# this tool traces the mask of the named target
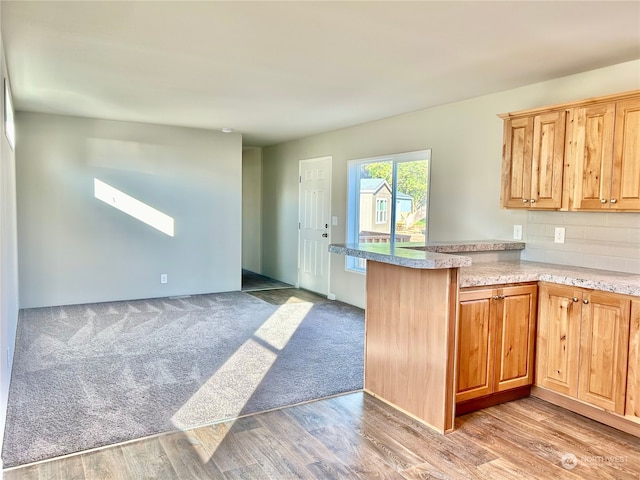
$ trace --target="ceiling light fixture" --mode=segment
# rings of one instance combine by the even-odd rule
[[[220,130],[224,133],[232,133],[233,131],[233,129],[228,127],[225,127]]]

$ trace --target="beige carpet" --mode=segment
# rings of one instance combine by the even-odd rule
[[[190,427],[363,388],[364,311],[346,304],[321,300],[316,303],[301,301],[273,305],[248,294],[237,292],[196,296],[182,299],[160,299],[23,310],[20,314],[16,349],[2,456],[5,468],[156,433]]]

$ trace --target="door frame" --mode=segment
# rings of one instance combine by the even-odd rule
[[[328,242],[330,245],[332,238],[332,164],[333,157],[330,154],[325,156],[310,158],[299,160],[298,179],[299,177],[298,188],[298,222],[297,271],[297,275],[295,287],[300,288],[300,284],[301,274],[300,270],[301,266],[301,215],[302,207],[301,203],[302,199],[302,168],[304,163],[313,162],[324,160],[329,160],[328,178],[329,184],[329,190],[328,194],[329,202],[329,217]],[[330,284],[331,274],[330,265],[331,267],[331,258],[328,253],[326,264],[327,280],[326,285],[327,297],[331,299],[335,296],[331,292]]]

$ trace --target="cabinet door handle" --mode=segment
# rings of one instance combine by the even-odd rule
[[[584,299],[583,302],[583,304],[588,304],[589,302],[589,300],[588,299]]]
[[[603,199],[600,200],[601,204],[606,204],[607,202],[607,200],[603,198]]]
[[[493,300],[498,300],[499,298],[499,296],[498,295],[494,295],[493,298]]]
[[[499,297],[500,299],[504,299],[505,297],[504,293],[503,295],[502,293]]]
[[[531,199],[530,201],[532,204],[536,202],[536,200],[535,199]]]
[[[580,300],[576,297],[574,297],[572,298],[573,302],[577,302]]]
[[[612,205],[613,204],[617,203],[617,199],[616,198],[612,198],[611,201]]]
[[[524,203],[528,203],[528,199],[523,198],[522,201]]]

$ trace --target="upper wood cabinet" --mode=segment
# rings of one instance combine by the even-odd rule
[[[578,108],[573,111],[573,126],[570,174],[573,180],[573,192],[569,208],[576,210],[640,210],[640,97],[625,100]]]
[[[611,194],[610,204],[612,208],[632,210],[640,210],[640,97],[616,103],[616,121],[614,133],[614,139]]]
[[[547,113],[505,120],[504,133],[501,203],[504,208],[518,208],[557,209],[561,207],[562,197],[562,184],[565,144],[565,111],[556,111]]]
[[[503,208],[518,208],[556,210],[621,211],[640,211],[640,91],[632,92],[520,112],[500,115],[504,120],[501,203]]]

